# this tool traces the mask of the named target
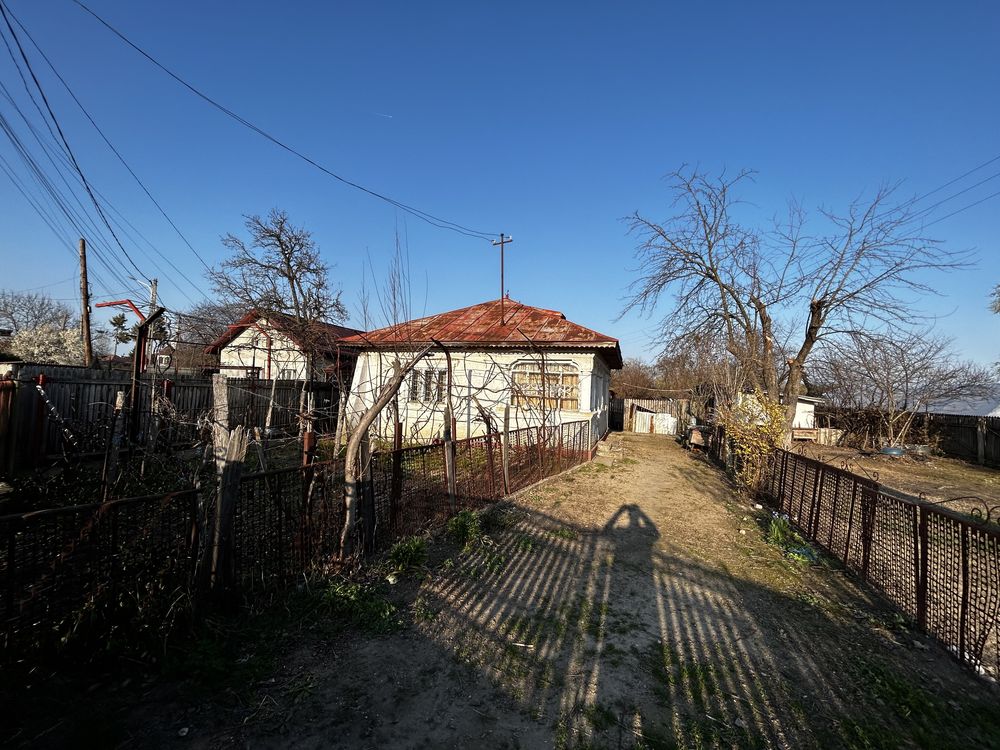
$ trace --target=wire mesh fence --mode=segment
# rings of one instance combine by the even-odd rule
[[[187,491],[0,517],[0,624],[0,661],[22,658],[33,652],[58,650],[70,642],[80,647],[125,626],[156,630],[168,627],[172,616],[204,592],[204,561],[217,543],[206,530],[213,505],[211,492]],[[543,428],[528,428],[508,433],[508,469],[505,480],[503,435],[496,433],[453,443],[456,492],[451,496],[445,468],[446,444],[414,447],[373,454],[365,481],[357,531],[362,555],[386,548],[399,539],[444,523],[455,511],[479,507],[591,458],[590,422],[584,421]],[[236,592],[247,598],[285,585],[304,574],[335,563],[345,522],[343,458],[332,461],[242,476],[233,513],[231,558]]]
[[[821,546],[880,591],[920,627],[938,638],[956,657],[994,678],[1000,676],[1000,529],[988,518],[974,519],[883,487],[873,480],[788,451],[776,451],[766,479],[765,492],[808,538]]]
[[[52,509],[0,518],[0,535],[5,547],[0,562],[0,621],[3,625],[0,645],[6,655],[56,648],[72,640],[80,644],[91,644],[113,630],[159,627],[177,598],[185,596],[193,574],[194,555],[198,545],[198,492],[192,491],[126,499],[100,504]]]

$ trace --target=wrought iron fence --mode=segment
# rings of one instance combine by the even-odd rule
[[[1000,671],[1000,530],[988,509],[979,517],[970,517],[885,488],[872,479],[787,451],[776,451],[766,481],[765,492],[808,538],[822,547],[879,590],[922,629],[938,638],[957,658],[996,678]]]
[[[165,627],[180,601],[200,592],[197,565],[215,542],[203,532],[209,497],[190,490],[159,496],[142,497],[0,517],[0,625],[0,661],[66,645],[88,643],[133,620],[142,628]],[[502,435],[494,434],[455,442],[456,492],[453,505],[445,472],[445,444],[422,446],[374,454],[359,516],[362,554],[385,548],[400,538],[443,523],[454,510],[479,507],[590,459],[590,422],[584,421],[545,428],[528,428],[508,433],[508,481],[505,488]],[[345,521],[343,459],[242,476],[233,514],[231,558],[237,592],[246,597],[284,585],[302,574],[328,565],[336,558]]]

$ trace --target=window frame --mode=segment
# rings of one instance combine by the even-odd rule
[[[428,405],[439,404],[445,402],[445,396],[447,369],[427,367],[425,368],[414,368],[411,372],[407,400],[412,403],[418,403]]]
[[[543,409],[549,411],[580,411],[580,382],[581,374],[579,364],[569,360],[541,361],[532,359],[516,361],[511,367],[511,390],[509,402],[513,407]],[[527,375],[527,381],[519,381],[519,375]],[[573,377],[572,383],[566,383],[567,376]],[[555,391],[549,395],[554,384]],[[542,375],[543,368],[545,375],[543,380]]]

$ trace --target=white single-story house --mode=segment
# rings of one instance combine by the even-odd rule
[[[206,353],[218,355],[220,372],[230,377],[266,379],[304,380],[309,378],[311,364],[313,377],[325,380],[339,373],[348,380],[354,364],[355,349],[343,347],[341,343],[345,337],[359,334],[358,330],[315,320],[303,326],[292,316],[276,313],[261,313],[250,311],[228,329],[205,349]]]
[[[509,406],[509,429],[589,420],[593,442],[608,431],[609,388],[611,371],[622,367],[622,357],[618,340],[569,321],[561,312],[526,305],[506,297],[344,338],[341,343],[357,346],[358,358],[347,406],[348,425],[370,407],[392,374],[395,361],[405,363],[426,347],[432,347],[410,372],[395,399],[405,441],[423,442],[443,436],[447,395],[447,348],[452,368],[451,398],[456,438],[486,434],[489,426],[502,430],[505,408]],[[394,406],[383,411],[373,429],[386,439],[394,433]]]

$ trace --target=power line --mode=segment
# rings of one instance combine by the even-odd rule
[[[925,216],[936,208],[953,199],[999,177],[1000,177],[1000,171],[978,182],[977,182],[935,203],[928,207],[917,212],[914,216],[914,220],[921,216]]]
[[[987,166],[995,162],[1000,161],[1000,155],[997,155],[962,174],[924,194],[913,199],[906,205],[910,205],[924,199],[957,182]]]
[[[97,212],[127,260],[140,276],[145,276],[129,255],[112,228],[75,156],[25,52],[19,38],[10,21],[5,4],[0,0],[0,13],[24,63],[26,69],[32,79],[63,145]]]
[[[99,126],[45,53],[14,13],[8,8],[10,15],[25,34],[47,65],[66,90],[90,123],[154,205],[184,243],[206,269],[211,268],[198,252],[146,186]]]
[[[118,216],[120,220],[115,222],[122,232],[132,240],[144,255],[163,274],[163,270],[158,263],[141,248],[140,243],[131,236],[124,225],[130,227],[151,249],[158,256],[192,287],[199,286],[182,271],[144,235],[95,187],[94,192],[107,208]],[[22,110],[0,80],[0,92],[16,110],[56,171],[60,178],[80,207],[83,217],[89,221],[89,216],[62,172],[45,140]],[[95,225],[91,224],[90,229],[84,232],[78,228],[77,234],[93,236],[92,249],[99,256],[98,245],[102,244],[109,253],[113,254],[109,246],[98,238],[99,233]],[[194,305],[194,302],[181,285],[176,282],[170,274],[165,274],[166,278]],[[65,154],[60,151],[56,154],[67,167],[71,167]],[[39,207],[33,205],[37,212]],[[119,276],[119,281],[124,282]]]
[[[972,208],[990,199],[1000,196],[1000,190],[974,202],[943,216],[923,226],[927,227],[949,218]]]
[[[177,82],[207,103],[274,144],[342,183],[387,203],[416,217],[435,227],[451,231],[478,239],[491,240],[498,233],[475,230],[433,215],[373,190],[340,175],[272,135],[203,92],[161,63],[79,0],[72,1],[117,37]]]
[[[90,218],[55,163],[53,164],[70,193],[80,206],[83,213],[78,215],[28,150],[4,115],[0,112],[0,129],[6,134],[30,173],[43,190],[43,196],[47,196],[53,207],[62,212],[66,220],[78,236],[83,236],[89,233],[81,230],[80,225],[88,222]],[[34,202],[27,194],[26,187],[22,185],[12,176],[8,174],[22,194],[61,239],[65,239],[65,233],[57,231],[52,225],[50,214]],[[95,244],[94,249],[94,256],[105,268],[113,279],[124,286],[130,286],[118,270],[106,260]],[[97,239],[101,234],[95,230],[93,236]],[[0,90],[4,89],[0,81]],[[46,156],[52,156],[45,150]],[[24,115],[18,107],[19,114]],[[68,247],[69,251],[73,253],[72,248]]]
[[[35,160],[4,115],[0,112],[0,129],[5,133],[28,170],[55,208],[61,211],[69,225],[74,228],[77,235],[88,234],[80,229],[80,224],[90,220],[85,211],[79,217],[46,174],[39,163]],[[12,173],[7,174],[28,202],[61,239],[65,239],[65,233],[57,231],[52,224],[54,218],[30,197],[25,186],[19,183]],[[107,261],[95,246],[94,255],[116,282],[126,286],[130,286],[118,270]],[[74,198],[77,198],[54,162],[53,163],[60,177],[67,186]],[[43,146],[46,154],[51,160],[51,156]],[[23,118],[25,115],[15,106]],[[0,91],[4,87],[0,81]],[[95,238],[100,235],[95,231]],[[68,247],[69,251],[73,253],[72,248]],[[38,137],[32,128],[33,134]]]

